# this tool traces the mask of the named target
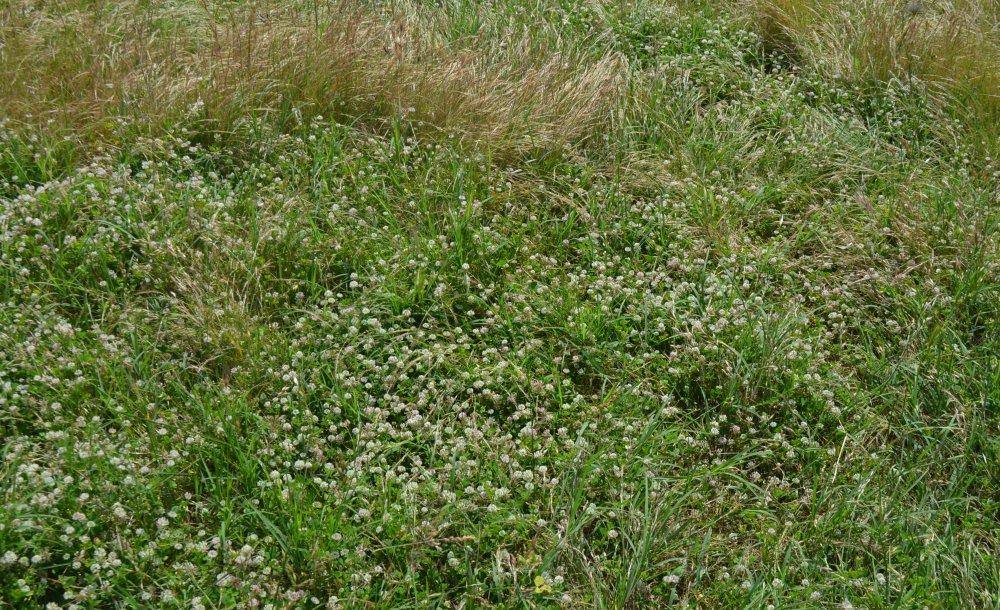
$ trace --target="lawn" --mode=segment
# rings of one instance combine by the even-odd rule
[[[1000,597],[1000,11],[990,0],[923,2],[812,0],[340,0],[240,1],[8,0],[0,10],[0,609],[688,608],[999,609]]]

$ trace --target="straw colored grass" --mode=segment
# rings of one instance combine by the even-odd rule
[[[0,18],[0,67],[9,86],[0,95],[2,114],[20,123],[72,132],[75,137],[111,133],[118,119],[156,129],[198,114],[215,131],[225,131],[242,117],[267,115],[283,123],[305,114],[340,114],[383,122],[401,118],[507,149],[559,147],[584,140],[597,124],[608,120],[624,83],[622,58],[612,55],[593,60],[559,39],[545,45],[503,22],[487,23],[474,42],[450,39],[451,24],[443,13],[432,9],[376,10],[351,0],[323,4],[272,6],[261,4],[226,12],[199,5],[166,5],[137,11],[132,3],[107,1],[94,10],[77,1],[45,6],[24,2],[5,7]]]
[[[938,91],[953,95],[976,111],[994,113],[1000,110],[1000,6],[990,0],[863,0],[859,1],[827,0],[750,0],[747,5],[760,30],[771,45],[823,67],[832,75],[861,80],[920,79]]]

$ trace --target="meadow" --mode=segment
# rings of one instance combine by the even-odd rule
[[[0,15],[0,609],[706,608],[1000,609],[1000,7],[991,0],[232,0],[5,0]]]

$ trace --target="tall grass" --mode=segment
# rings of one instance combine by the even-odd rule
[[[594,127],[607,120],[624,84],[622,59],[614,54],[596,58],[557,36],[528,34],[513,21],[483,16],[475,38],[455,36],[456,22],[445,10],[405,5],[395,9],[346,0],[282,4],[252,3],[224,10],[192,3],[147,5],[110,1],[91,3],[68,0],[51,4],[19,2],[0,9],[0,70],[9,84],[0,95],[0,110],[9,120],[84,139],[111,134],[119,121],[155,129],[198,118],[212,130],[225,133],[242,117],[265,114],[282,125],[302,114],[335,114],[386,122],[399,117],[457,135],[471,137],[499,148],[555,148],[585,139]]]
[[[990,0],[748,0],[744,5],[769,44],[820,67],[829,75],[871,82],[895,79],[923,81],[939,92],[951,96],[975,113],[995,118],[1000,115],[1000,5]]]
[[[447,2],[436,5],[403,2],[379,5],[353,0],[299,0],[291,3],[251,2],[223,5],[186,1],[136,5],[118,0],[38,2],[19,0],[0,7],[0,71],[6,85],[0,92],[0,112],[8,122],[79,142],[113,138],[122,124],[155,132],[183,122],[219,134],[232,133],[235,121],[263,114],[280,126],[301,119],[303,114],[343,116],[385,125],[400,118],[505,150],[553,149],[608,133],[618,115],[649,97],[657,70],[628,70],[627,65],[644,68],[644,50],[631,54],[621,47],[641,38],[649,49],[660,45],[666,27],[681,9],[657,1],[640,11],[660,16],[646,22],[649,31],[623,32],[619,16],[634,10],[606,2],[581,5],[593,31],[581,37],[564,24],[540,19],[526,23],[524,13],[503,4]],[[831,76],[874,85],[892,80],[928,86],[989,139],[1000,110],[1000,10],[987,0],[861,0],[746,0],[723,8],[741,7],[766,44]],[[557,9],[542,2],[538,14]]]

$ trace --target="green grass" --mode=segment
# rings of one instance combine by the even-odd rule
[[[0,140],[0,608],[1000,608],[1000,281],[998,165],[978,126],[921,81],[837,79],[807,61],[775,52],[739,15],[705,5],[510,1],[357,8],[410,15],[450,52],[481,53],[508,36],[509,54],[536,58],[558,47],[586,64],[574,73],[542,72],[576,93],[566,97],[541,88],[499,114],[434,121],[349,92],[334,120],[304,93],[285,96],[286,110],[261,113],[232,100],[210,102],[202,112],[136,120],[125,107],[114,130],[9,120]],[[557,114],[533,115],[533,102],[587,98],[607,86],[615,95],[563,123]],[[199,30],[197,7],[172,6],[179,28]],[[303,5],[303,27],[322,27],[329,13]],[[586,71],[609,57],[621,62],[619,74]],[[442,66],[423,57],[399,78]]]

